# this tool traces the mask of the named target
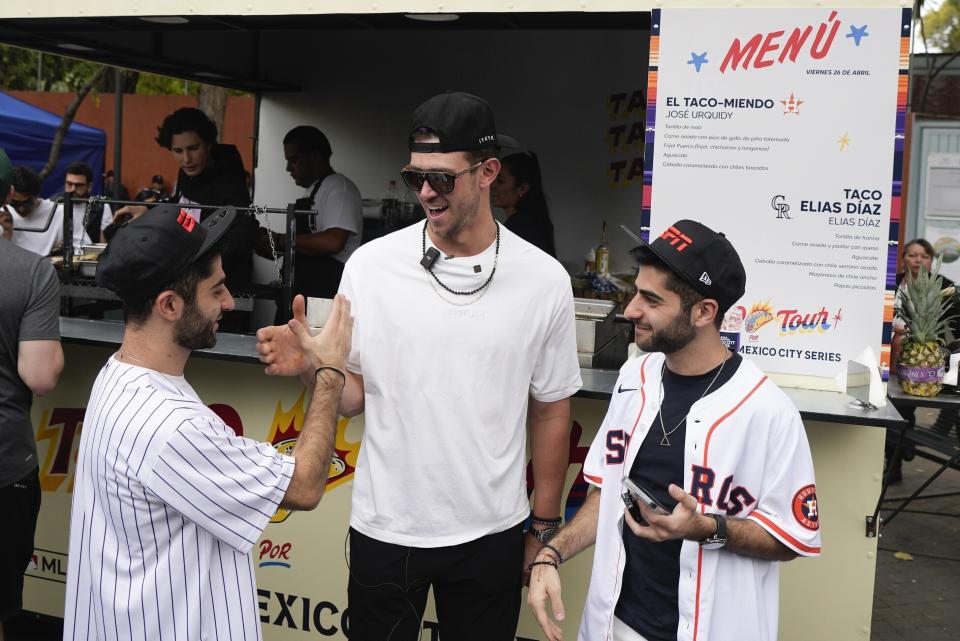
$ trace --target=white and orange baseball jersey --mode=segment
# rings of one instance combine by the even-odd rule
[[[684,448],[684,489],[700,501],[700,510],[753,520],[786,546],[802,556],[820,555],[820,528],[812,460],[801,416],[788,397],[746,358],[729,382],[693,404],[688,415]],[[624,570],[622,478],[628,475],[638,450],[659,411],[663,355],[657,352],[627,362],[622,368],[608,411],[584,463],[584,478],[602,490],[592,576],[579,634],[580,641],[609,641]],[[723,549],[703,550],[696,541],[682,542],[678,594],[678,641],[725,641],[736,639],[775,641],[778,627],[779,564],[748,558]]]
[[[239,437],[214,413],[203,404],[185,379],[122,363],[111,356],[96,379],[87,408],[79,450],[71,517],[64,629],[64,640],[218,640],[257,641],[262,640],[251,551],[283,497],[294,471],[294,459],[278,454],[270,445]]]

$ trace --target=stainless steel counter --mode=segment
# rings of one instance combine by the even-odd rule
[[[782,389],[791,398],[805,420],[885,427],[897,427],[904,421],[891,402],[884,407],[870,410],[855,406],[851,397],[841,393],[791,388]],[[60,328],[62,339],[66,342],[107,346],[118,346],[122,340],[123,324],[115,321],[101,321],[61,317]],[[254,363],[258,362],[255,349],[256,336],[220,333],[215,348],[197,351],[196,357]],[[581,372],[583,386],[576,396],[590,399],[605,400],[610,398],[618,377],[618,371],[582,368]]]

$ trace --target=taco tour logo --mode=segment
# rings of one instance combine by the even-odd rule
[[[795,307],[775,309],[768,298],[767,302],[753,304],[749,312],[742,306],[736,306],[736,316],[743,319],[743,329],[747,334],[754,335],[763,327],[770,324],[777,326],[778,336],[786,336],[820,334],[835,329],[837,324],[842,320],[842,308],[833,313],[823,306],[813,311],[805,310]]]

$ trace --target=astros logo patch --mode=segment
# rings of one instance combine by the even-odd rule
[[[795,495],[792,501],[792,508],[793,514],[797,521],[805,528],[809,530],[819,530],[819,522],[818,505],[815,485],[811,484],[800,489]]]

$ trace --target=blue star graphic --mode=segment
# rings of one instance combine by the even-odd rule
[[[857,27],[853,25],[850,26],[850,33],[846,34],[845,38],[854,38],[855,46],[859,47],[861,39],[870,35],[867,31],[868,25],[865,24],[861,27]]]
[[[707,55],[707,51],[699,55],[691,51],[691,59],[687,62],[688,66],[690,64],[695,65],[696,72],[699,73],[703,64],[709,63],[706,57]]]

